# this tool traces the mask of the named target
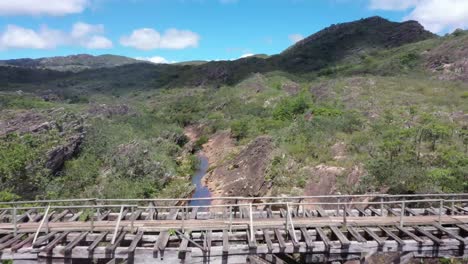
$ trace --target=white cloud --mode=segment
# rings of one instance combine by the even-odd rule
[[[134,59],[145,61],[148,61],[153,63],[162,64],[176,63],[176,61],[169,61],[165,58],[160,56],[156,56],[152,57],[138,57]]]
[[[427,29],[438,34],[445,31],[452,31],[457,28],[468,28],[468,1],[464,0],[410,0],[406,1],[400,0],[371,0],[370,7],[374,9],[391,10],[407,10],[411,9],[410,13],[403,19],[408,20],[415,20],[419,22]]]
[[[413,7],[417,4],[418,0],[370,0],[370,7],[371,9],[390,10],[397,10],[401,11],[402,10],[406,10],[411,7]]]
[[[240,58],[245,58],[250,57],[255,55],[252,53],[246,53],[248,54],[244,54],[239,57]]]
[[[79,38],[92,34],[102,34],[104,31],[104,26],[101,24],[94,25],[81,22],[78,22],[73,25],[71,33],[71,36],[75,38]]]
[[[0,0],[0,15],[42,15],[61,16],[69,14],[80,13],[84,11],[89,5],[89,0],[48,0],[44,1],[36,0]]]
[[[88,49],[108,49],[113,47],[113,45],[112,41],[102,36],[91,36],[90,38],[82,42],[82,46]]]
[[[165,49],[183,49],[191,47],[197,47],[200,39],[199,35],[191,31],[186,30],[170,29],[167,30],[162,34],[155,30],[150,28],[135,29],[129,36],[124,36],[120,39],[120,43],[124,46],[131,47],[142,50]]]
[[[293,43],[296,43],[304,39],[304,36],[300,34],[292,34],[288,36],[289,40]]]
[[[61,46],[80,46],[89,49],[105,49],[113,47],[112,41],[103,36],[98,34],[104,32],[104,27],[101,25],[93,25],[80,22],[74,24],[71,32],[63,32],[65,31],[51,29],[46,26],[42,26],[39,30],[35,30],[14,25],[8,25],[3,32],[0,32],[0,49],[4,50],[11,49],[52,49]]]

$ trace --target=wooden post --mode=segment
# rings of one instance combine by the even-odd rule
[[[289,214],[289,207],[288,202],[286,202],[287,212],[286,218],[285,221],[285,226],[286,234],[287,238],[289,236],[287,230],[288,232],[289,220],[288,216]]]
[[[185,205],[182,212],[182,233],[185,233],[185,227],[184,229],[185,223],[185,216],[187,207]]]
[[[380,207],[381,213],[381,217],[384,217],[384,212],[383,214],[384,210],[384,197],[381,197],[380,200],[381,202]]]
[[[337,203],[338,201],[337,205],[336,216],[339,216],[340,206],[340,202],[341,202],[340,198],[337,198]]]
[[[400,227],[403,227],[404,223],[403,221],[405,208],[405,201],[402,201],[401,206],[400,221]]]
[[[17,211],[16,204],[13,208],[12,213],[12,219],[14,227],[14,236],[18,235],[17,234]]]
[[[252,242],[256,241],[255,240],[255,236],[253,224],[252,207],[252,203],[249,203],[249,210],[250,226],[250,231],[251,237],[250,237]]]
[[[291,229],[293,236],[293,238],[295,242],[298,242],[295,232],[295,230],[293,222],[290,214],[289,203],[286,203],[287,207],[287,213],[286,218],[289,219],[289,222],[291,226],[292,230]],[[286,231],[287,235],[289,233],[288,230],[288,224],[286,227]]]
[[[229,233],[232,234],[232,223],[233,217],[232,206],[229,206],[229,215],[230,219],[229,224]]]
[[[346,204],[343,204],[343,218],[344,226],[347,227],[347,223],[346,208]]]
[[[134,207],[132,204],[131,209],[131,217],[130,215],[131,219],[131,233],[134,233]]]
[[[441,224],[443,223],[441,223],[442,221],[442,212],[444,201],[445,200],[440,200],[439,210],[438,223]]]
[[[454,215],[455,215],[455,211],[454,200],[456,198],[452,198],[451,207],[451,214]]]
[[[95,217],[94,213],[94,209],[95,208],[91,207],[91,212],[90,227],[90,233],[92,234],[94,230],[94,217]]]
[[[115,242],[116,238],[119,227],[123,212],[124,208],[124,207],[122,204],[120,211],[117,221],[117,224],[116,224],[113,236],[111,242],[112,246]]]
[[[45,214],[36,232],[33,240],[33,244],[35,243],[42,227],[47,217],[50,207],[50,205],[48,205],[46,209]]]

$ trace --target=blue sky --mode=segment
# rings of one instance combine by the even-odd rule
[[[376,15],[395,21],[416,19],[433,32],[444,33],[460,27],[467,28],[468,22],[468,5],[466,0],[18,0],[12,1],[0,0],[0,59],[30,57],[34,58],[85,53],[97,55],[102,54],[114,54],[142,58],[151,58],[155,61],[162,62],[197,60],[235,59],[247,54],[256,54],[260,53],[273,54],[279,53],[299,39],[335,23],[345,22]]]

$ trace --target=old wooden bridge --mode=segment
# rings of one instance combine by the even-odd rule
[[[403,263],[412,258],[433,258],[437,257],[468,258],[468,194],[385,195],[371,194],[367,195],[312,196],[308,197],[272,197],[250,198],[243,197],[205,198],[212,200],[212,206],[190,206],[191,199],[93,199],[8,202],[0,203],[0,260],[12,260],[19,263],[55,262],[66,263],[128,263],[312,263],[343,262],[349,260],[360,260],[364,263],[371,255],[389,252],[395,262]]]

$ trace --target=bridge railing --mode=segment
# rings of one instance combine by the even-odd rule
[[[400,195],[378,194],[371,194],[343,195],[327,195],[305,196],[298,196],[276,197],[272,196],[258,197],[219,197],[197,198],[158,198],[136,199],[102,199],[96,198],[74,199],[40,200],[20,201],[0,202],[0,208],[10,206],[31,205],[52,204],[75,205],[92,204],[96,205],[103,204],[126,204],[130,203],[143,204],[167,205],[188,204],[195,201],[209,201],[214,204],[237,204],[240,202],[254,203],[283,202],[312,201],[317,202],[325,200],[329,203],[334,202],[362,200],[377,201],[375,200],[386,201],[417,200],[428,199],[441,199],[445,200],[468,199],[468,193],[436,194],[404,194]]]
[[[437,211],[432,211],[437,217],[438,224],[443,224],[444,206],[448,205],[454,208],[455,204],[468,204],[468,199],[452,199],[458,196],[449,196],[451,199],[421,199],[378,201],[355,201],[351,200],[347,201],[342,200],[334,202],[307,202],[303,200],[296,202],[284,201],[274,202],[254,203],[252,201],[235,204],[227,204],[196,206],[184,205],[157,205],[143,206],[136,204],[107,204],[85,205],[58,205],[50,204],[39,206],[30,206],[22,204],[13,204],[14,206],[0,209],[3,212],[0,219],[7,219],[7,222],[13,224],[11,228],[16,235],[18,231],[18,221],[25,217],[32,218],[29,214],[35,210],[41,221],[37,228],[35,238],[41,232],[47,232],[51,216],[50,211],[60,209],[67,210],[74,215],[73,210],[80,210],[79,216],[83,216],[82,221],[89,222],[89,229],[92,233],[94,229],[94,222],[98,220],[99,211],[106,209],[109,214],[112,210],[121,209],[113,213],[116,217],[110,220],[116,222],[113,238],[121,226],[129,227],[132,232],[134,231],[134,223],[136,219],[132,217],[135,210],[152,210],[163,212],[176,211],[176,219],[180,215],[181,224],[181,228],[184,229],[184,222],[188,217],[189,213],[195,208],[207,208],[215,211],[220,209],[224,212],[229,212],[229,229],[232,229],[234,210],[240,211],[241,208],[248,209],[249,227],[253,228],[255,220],[253,217],[252,208],[260,208],[262,212],[266,208],[286,209],[285,224],[286,228],[290,227],[294,229],[294,221],[292,216],[292,212],[296,212],[296,216],[300,215],[304,216],[305,208],[309,206],[319,207],[324,206],[331,206],[336,208],[336,213],[335,217],[343,217],[342,223],[346,226],[350,209],[360,206],[364,208],[372,206],[381,206],[380,216],[384,216],[384,206],[400,206],[392,213],[394,217],[399,217],[398,223],[403,226],[406,219],[412,216],[407,216],[405,212],[408,205],[413,204],[431,206],[435,205]],[[130,213],[130,218],[125,220],[125,218]],[[424,209],[428,207],[416,207]],[[124,220],[124,225],[120,222]],[[81,215],[84,211],[85,215]]]

